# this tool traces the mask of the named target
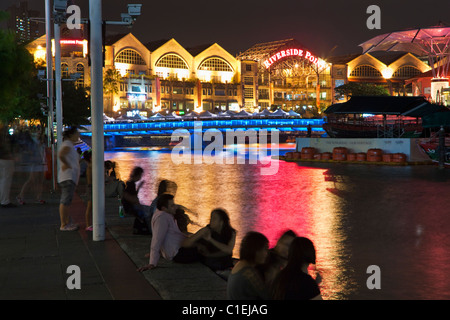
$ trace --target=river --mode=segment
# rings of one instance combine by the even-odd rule
[[[450,218],[450,174],[448,169],[441,170],[434,166],[382,166],[355,164],[332,164],[320,163],[308,165],[281,161],[265,157],[270,164],[249,162],[249,154],[261,150],[257,144],[243,150],[237,150],[231,145],[223,155],[230,163],[174,164],[170,150],[160,149],[137,150],[133,149],[109,151],[105,153],[105,159],[116,161],[118,174],[125,181],[134,166],[141,166],[144,170],[145,187],[141,189],[139,196],[143,204],[150,204],[156,195],[157,185],[161,179],[170,179],[178,184],[175,201],[191,209],[190,218],[201,226],[208,224],[211,210],[218,207],[228,210],[232,225],[238,231],[234,255],[238,257],[239,243],[247,231],[254,230],[265,234],[273,247],[282,232],[289,229],[312,240],[317,252],[317,268],[322,276],[321,291],[324,299],[450,299]],[[296,146],[292,144],[280,144],[280,155]],[[262,175],[262,169],[271,166],[276,169],[276,174]],[[374,275],[380,287],[370,289],[366,282],[373,283]],[[188,230],[193,233],[200,228],[196,225],[191,225]],[[373,275],[369,266],[378,266],[377,271]]]

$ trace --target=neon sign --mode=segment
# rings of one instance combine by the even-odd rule
[[[305,51],[301,49],[296,49],[292,48],[294,49],[288,49],[279,51],[263,62],[264,66],[268,69],[274,63],[286,57],[296,57],[294,56],[302,57],[308,60],[312,63],[317,65],[318,64],[322,64],[322,62],[319,58],[312,55],[309,51]]]
[[[85,40],[60,40],[60,44],[69,45],[83,45]]]

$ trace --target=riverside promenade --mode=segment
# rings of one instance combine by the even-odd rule
[[[200,263],[181,265],[161,259],[158,268],[141,273],[135,270],[149,261],[143,256],[149,251],[151,236],[132,235],[133,218],[129,217],[122,218],[118,217],[118,200],[113,198],[105,198],[105,216],[106,228],[104,241],[92,241],[92,232],[86,231],[84,222],[86,191],[85,180],[81,179],[74,198],[71,214],[73,221],[80,225],[80,230],[71,232],[63,232],[59,230],[60,222],[58,209],[59,203],[59,191],[52,192],[51,182],[46,179],[43,194],[46,205],[29,203],[13,208],[0,208],[0,300],[222,300],[226,298],[226,281]],[[15,199],[27,177],[25,173],[15,171],[10,196],[12,203],[17,204]],[[73,265],[78,266],[80,271],[81,288],[69,289],[73,273],[68,267]]]

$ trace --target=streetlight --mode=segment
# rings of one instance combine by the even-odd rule
[[[93,203],[92,207],[93,213],[93,241],[104,241],[104,200],[104,139],[103,116],[103,41],[102,0],[89,0],[90,41],[91,75],[91,118],[92,140],[92,165]],[[122,21],[105,21],[105,24],[132,26],[141,12],[142,4],[128,4],[128,13],[121,14]]]

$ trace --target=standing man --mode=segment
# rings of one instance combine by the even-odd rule
[[[58,154],[58,158],[61,162],[58,172],[58,183],[61,189],[61,196],[59,210],[61,223],[60,230],[63,231],[74,231],[78,229],[78,225],[71,222],[69,212],[75,190],[76,187],[79,181],[80,170],[79,161],[79,156],[73,144],[79,140],[80,135],[76,127],[72,127],[63,133],[63,140]]]
[[[0,203],[2,208],[11,208],[17,206],[10,202],[10,192],[14,170],[14,160],[13,156],[11,143],[6,131],[6,127],[0,124]]]

